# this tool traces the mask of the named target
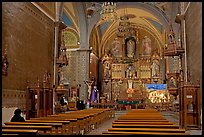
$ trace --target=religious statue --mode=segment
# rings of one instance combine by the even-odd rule
[[[59,84],[63,85],[64,84],[68,84],[69,82],[67,78],[65,76],[63,71],[61,69],[59,76],[60,74]]]
[[[176,88],[176,82],[174,78],[172,76],[169,81],[169,86],[173,88]]]
[[[132,80],[128,80],[128,90],[127,88],[128,99],[131,99],[132,97],[133,92],[134,93],[133,85],[133,81]]]
[[[87,99],[90,100],[91,94],[92,85],[94,81],[87,81],[86,79],[85,83],[88,87],[88,92]]]
[[[96,86],[95,85],[92,91],[91,98],[91,102],[95,102],[98,101],[99,97],[99,95],[98,90]]]
[[[110,71],[111,67],[110,62],[106,61],[105,61],[103,65],[104,67],[104,79],[109,79],[111,76],[111,72]]]
[[[127,72],[127,76],[125,77],[130,78],[136,77],[135,76],[135,69],[133,65],[129,65],[126,72]]]
[[[131,38],[128,38],[125,40],[127,53],[127,57],[132,58],[135,56],[136,43],[134,38],[133,37],[129,37]]]
[[[143,55],[151,55],[151,50],[152,52],[151,46],[151,42],[150,38],[149,38],[146,36],[145,36],[142,42],[143,46]]]
[[[152,77],[158,77],[159,75],[159,66],[155,60],[154,60],[151,66],[150,66],[152,70]]]

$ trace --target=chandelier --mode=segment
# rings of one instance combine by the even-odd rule
[[[103,21],[108,20],[116,20],[117,18],[117,14],[115,10],[116,10],[116,3],[114,2],[104,2],[102,5],[102,9],[100,13],[101,17],[101,20],[105,20]]]
[[[118,30],[117,36],[120,37],[128,37],[133,35],[134,33],[134,28],[132,24],[129,20],[128,14],[125,13],[128,11],[124,10],[124,15],[120,17],[119,25]]]

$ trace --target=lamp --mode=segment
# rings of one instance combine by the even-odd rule
[[[8,57],[8,41],[6,37],[5,51],[3,55],[2,56],[2,74],[3,76],[7,76],[8,74],[8,64],[9,66]],[[7,35],[6,34],[6,36],[7,36]]]
[[[5,53],[2,57],[2,75],[7,76],[8,65],[8,61],[7,54],[5,51]]]
[[[106,20],[104,21],[109,20],[116,20],[117,18],[117,13],[115,11],[116,7],[116,3],[114,2],[104,2],[102,5],[102,9],[100,13],[101,17],[101,20]]]

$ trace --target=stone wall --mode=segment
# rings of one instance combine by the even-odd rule
[[[201,101],[201,106],[202,104],[202,3],[200,2],[191,2],[188,10],[187,10],[185,18],[186,22],[186,33],[187,51],[187,62],[188,70],[190,73],[190,80],[191,82],[196,84],[198,79],[200,79],[201,87],[200,92],[201,90],[201,97],[200,95]]]
[[[54,22],[39,10],[30,2],[3,2],[2,5],[2,51],[3,55],[5,48],[7,44],[8,60],[9,64],[8,69],[8,76],[2,76],[2,95],[4,96],[4,100],[14,100],[19,98],[18,91],[21,92],[23,101],[25,101],[26,82],[28,80],[32,82],[36,82],[38,77],[42,82],[45,71],[51,72],[51,79],[53,79],[53,70],[54,32]],[[3,106],[1,107],[7,107],[11,106],[14,107],[20,107],[25,108],[20,103],[21,101],[11,101],[9,102],[2,102]],[[11,94],[13,94],[11,98]]]
[[[197,83],[197,81],[199,78],[202,82],[202,3],[200,2],[191,2],[189,7],[187,11],[185,16],[186,24],[186,34],[187,52],[187,62],[188,70],[190,73],[190,79],[192,83]]]

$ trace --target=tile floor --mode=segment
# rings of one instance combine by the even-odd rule
[[[108,128],[111,128],[112,124],[112,122],[118,118],[119,116],[127,113],[127,111],[116,111],[115,113],[115,117],[110,119],[106,121],[100,125],[99,125],[97,129],[93,130],[90,132],[85,135],[102,135],[102,132],[107,131]],[[161,112],[162,115],[166,117],[166,119],[176,124],[179,124],[179,120],[178,113],[172,112]],[[202,135],[202,129],[200,130],[187,130],[188,133],[190,133],[190,135]]]

